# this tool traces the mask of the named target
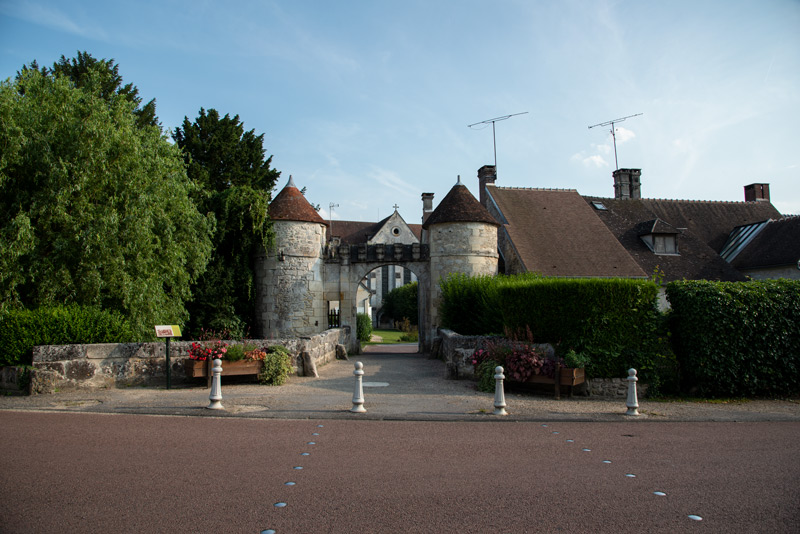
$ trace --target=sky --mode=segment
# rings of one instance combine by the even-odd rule
[[[436,205],[460,178],[477,198],[477,169],[495,161],[492,123],[468,125],[518,113],[494,124],[498,186],[577,189],[583,195],[613,197],[614,148],[609,126],[591,126],[638,114],[615,124],[619,168],[641,168],[642,197],[697,200],[744,201],[744,185],[769,182],[772,202],[782,214],[800,214],[800,0],[541,1],[535,0],[270,1],[140,0],[136,2],[73,0],[0,0],[0,79],[11,77],[25,64],[51,65],[63,55],[71,59],[80,51],[117,62],[124,81],[137,85],[144,102],[156,98],[158,119],[167,133],[204,108],[239,116],[246,129],[264,135],[264,147],[281,176],[275,195],[291,175],[326,219],[377,221],[391,214],[395,205],[408,224],[421,222],[422,192],[433,192]]]

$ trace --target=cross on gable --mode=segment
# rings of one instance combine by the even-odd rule
[[[396,211],[399,207],[396,203],[393,207]]]

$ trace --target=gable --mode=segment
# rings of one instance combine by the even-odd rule
[[[419,243],[419,239],[408,224],[404,220],[396,210],[394,213],[379,223],[377,230],[373,236],[368,240],[368,244],[391,244],[395,243],[410,244]]]
[[[598,218],[593,210],[575,190],[557,190],[514,188],[501,188],[487,184],[486,189],[490,201],[499,210],[504,229],[526,270],[549,276],[580,277],[646,277],[645,273],[628,254],[612,233]]]

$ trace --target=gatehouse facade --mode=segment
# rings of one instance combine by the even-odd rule
[[[397,212],[379,224],[372,238],[356,244],[340,235],[346,228],[337,221],[329,223],[322,219],[296,186],[291,178],[271,203],[269,212],[275,235],[274,245],[256,259],[258,335],[265,338],[306,337],[327,330],[329,303],[338,301],[341,324],[351,326],[355,345],[356,316],[369,273],[384,266],[399,266],[415,275],[419,289],[419,343],[421,351],[428,351],[440,325],[439,315],[440,301],[439,280],[454,272],[471,275],[496,275],[498,266],[497,235],[498,223],[459,180],[436,208],[432,210],[432,194],[423,192],[423,222],[419,237],[405,225]]]

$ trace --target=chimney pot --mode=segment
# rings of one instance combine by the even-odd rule
[[[617,169],[612,174],[614,181],[615,199],[641,199],[641,186],[640,181],[641,169]]]

